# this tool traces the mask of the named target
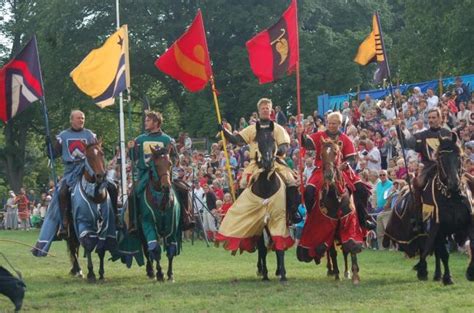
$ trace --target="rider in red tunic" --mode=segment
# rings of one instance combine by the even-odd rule
[[[358,252],[362,244],[364,233],[360,225],[366,228],[373,228],[372,224],[367,222],[367,213],[365,207],[367,203],[368,189],[351,167],[355,162],[356,151],[352,142],[349,137],[339,131],[342,120],[341,113],[336,112],[328,115],[327,131],[319,131],[308,136],[304,135],[302,127],[297,128],[298,135],[302,135],[301,141],[304,148],[311,150],[316,150],[315,165],[316,167],[307,183],[304,196],[306,207],[309,213],[298,250],[303,252],[301,261],[319,260],[332,244],[337,231],[344,249],[348,252]],[[340,147],[340,160],[335,160],[335,164],[342,172],[343,182],[336,182],[337,191],[339,195],[343,194],[347,188],[352,194],[363,195],[363,201],[356,201],[355,210],[353,205],[349,205],[345,208],[340,208],[335,215],[331,215],[325,208],[321,209],[317,200],[321,197],[317,194],[322,188],[324,183],[321,154],[322,141],[329,139],[338,143]]]

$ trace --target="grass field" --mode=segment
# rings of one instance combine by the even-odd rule
[[[318,312],[338,311],[336,312],[474,312],[474,302],[473,285],[463,277],[468,261],[466,256],[456,253],[451,256],[451,264],[455,285],[447,287],[434,281],[421,282],[417,281],[415,272],[411,270],[416,261],[405,259],[401,253],[364,250],[358,259],[361,267],[361,284],[355,287],[347,279],[337,282],[326,276],[325,266],[297,262],[294,248],[287,253],[286,264],[289,282],[282,286],[274,276],[270,282],[262,282],[256,275],[256,254],[247,254],[232,256],[222,248],[206,247],[203,242],[185,243],[182,254],[175,259],[175,283],[158,283],[147,278],[143,267],[139,269],[135,264],[130,270],[118,263],[106,262],[106,278],[104,282],[90,284],[86,281],[68,276],[70,267],[64,242],[55,242],[51,250],[55,257],[38,258],[32,257],[27,247],[0,241],[0,248],[21,272],[28,287],[23,306],[24,311],[67,312],[251,312],[285,312],[289,311]],[[33,245],[37,237],[38,232],[0,231],[0,239],[12,239]],[[6,297],[0,296],[0,311],[12,311],[13,307]],[[276,262],[274,254],[269,254],[269,270],[274,271]],[[430,278],[433,272],[433,260],[429,259]],[[86,261],[82,258],[81,263],[84,271]],[[6,265],[1,259],[0,264]]]

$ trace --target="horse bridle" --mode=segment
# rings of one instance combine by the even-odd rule
[[[436,162],[439,170],[437,171],[442,174],[442,178],[440,174],[436,175],[436,179],[435,180],[439,189],[443,195],[449,198],[451,196],[447,186],[448,185],[443,182],[443,179],[447,180],[448,176],[441,160],[441,156],[444,154],[449,154],[454,153],[454,150],[441,150],[437,152],[437,158]],[[462,171],[462,162],[457,170],[458,175],[461,175]]]
[[[155,164],[152,160],[151,165],[151,169],[152,169],[150,177],[152,182],[158,182],[159,186],[159,189],[156,191],[165,191],[161,181],[165,177],[170,177],[171,179],[170,171],[167,170],[166,173],[159,175]],[[165,155],[163,154],[158,156],[161,157]]]

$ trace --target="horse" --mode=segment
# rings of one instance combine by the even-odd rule
[[[337,260],[337,253],[336,246],[337,245],[333,244],[326,253],[326,257],[327,261],[326,265],[327,271],[327,277],[334,276],[335,281],[336,280],[340,280],[339,273],[340,275],[340,273]],[[345,251],[343,251],[344,265],[344,278],[348,279],[352,277],[351,276],[349,269],[348,262],[348,257],[349,253]]]
[[[356,285],[360,283],[359,268],[357,257],[357,253],[361,252],[362,234],[362,230],[358,222],[352,198],[348,190],[345,185],[343,174],[339,167],[342,158],[340,148],[341,142],[337,142],[330,139],[326,139],[322,138],[321,156],[322,162],[322,180],[317,200],[313,208],[309,210],[308,216],[303,231],[303,235],[297,250],[297,256],[299,261],[309,262],[313,260],[318,264],[320,263],[320,258],[328,252],[330,259],[328,267],[328,275],[334,275],[336,280],[339,280],[339,270],[337,264],[336,251],[334,247],[336,241],[340,241],[344,253],[351,255],[351,260],[352,282]],[[347,268],[345,277],[349,276]]]
[[[95,250],[98,254],[100,262],[99,271],[99,279],[104,280],[104,257],[107,250],[111,252],[115,251],[117,245],[116,238],[116,224],[113,203],[115,203],[111,198],[107,189],[108,183],[106,179],[106,171],[102,146],[102,142],[90,144],[85,147],[85,165],[80,179],[73,187],[71,195],[71,210],[69,213],[69,218],[72,222],[69,227],[69,234],[67,238],[67,244],[72,265],[70,274],[75,276],[82,277],[82,271],[78,261],[79,249],[80,245],[84,248],[87,259],[87,263],[88,271],[87,278],[90,283],[96,281],[96,276],[94,272],[92,258],[92,251]]]
[[[272,121],[268,128],[263,128],[257,123],[256,141],[258,144],[258,149],[260,153],[260,158],[257,157],[257,163],[261,171],[256,180],[252,182],[250,187],[253,194],[264,199],[268,199],[278,192],[282,184],[285,184],[274,170],[274,162],[276,162],[276,143],[273,134],[274,125]],[[257,270],[257,275],[261,275],[263,281],[269,281],[268,272],[266,261],[268,250],[265,240],[266,236],[270,242],[270,246],[272,243],[271,234],[268,227],[265,225],[263,232],[258,241],[257,246],[258,255]],[[277,267],[275,275],[280,277],[281,282],[287,282],[286,271],[284,263],[285,250],[276,250]]]
[[[458,244],[463,244],[469,237],[471,254],[474,250],[474,227],[471,202],[471,191],[467,184],[462,181],[462,152],[457,143],[457,135],[453,133],[448,137],[439,137],[439,144],[436,154],[436,164],[428,175],[427,181],[422,190],[422,210],[416,207],[413,196],[408,193],[404,194],[394,208],[384,236],[384,246],[388,246],[391,240],[397,242],[401,248],[408,256],[412,257],[419,253],[420,260],[414,268],[417,272],[418,280],[427,280],[428,276],[426,257],[434,251],[435,257],[435,273],[433,279],[437,281],[441,280],[445,286],[453,284],[449,266],[449,252],[446,246],[446,238],[453,236]],[[470,281],[474,281],[474,262],[471,257],[466,273],[466,278]],[[441,274],[441,261],[445,272]]]
[[[146,259],[146,270],[148,277],[153,278],[155,274],[153,268],[153,261],[156,261],[156,280],[161,282],[164,281],[164,274],[160,264],[161,254],[160,240],[163,240],[164,248],[167,253],[168,262],[167,277],[168,281],[174,282],[173,269],[173,260],[180,252],[182,242],[181,205],[171,182],[171,171],[172,163],[170,160],[170,153],[167,148],[157,147],[159,148],[151,147],[151,153],[150,167],[148,171],[149,177],[148,181],[140,197],[140,203],[138,206],[138,226],[143,245],[143,249]]]

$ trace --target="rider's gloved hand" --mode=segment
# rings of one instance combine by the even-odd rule
[[[217,129],[220,133],[220,131],[224,131],[224,127],[222,123],[218,124],[217,125]]]

